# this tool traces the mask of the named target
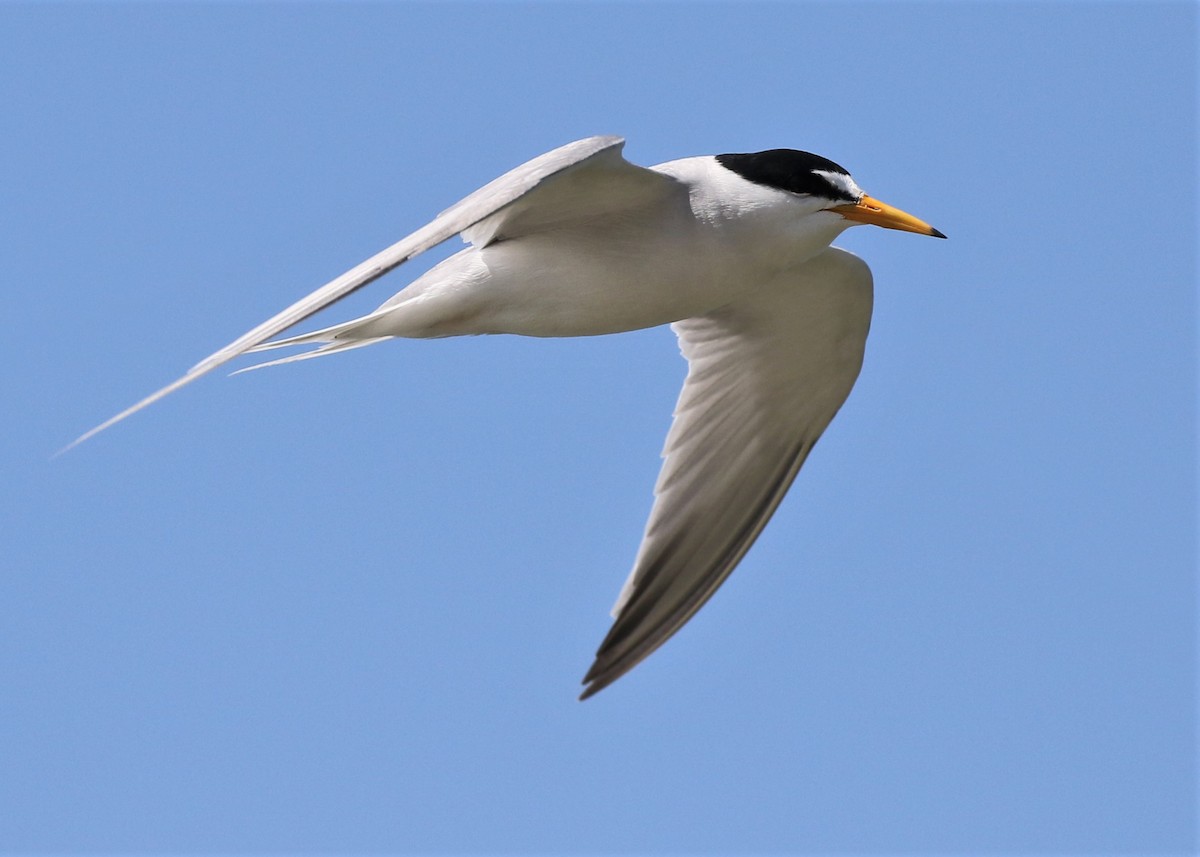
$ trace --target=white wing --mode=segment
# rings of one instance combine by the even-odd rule
[[[866,264],[848,252],[830,248],[808,262],[775,278],[751,299],[704,316],[673,324],[689,369],[664,450],[664,462],[655,490],[656,498],[633,571],[613,611],[616,619],[585,679],[585,699],[625,674],[681,628],[727,578],[758,536],[787,491],[810,450],[847,397],[860,370],[872,308],[872,278]]]
[[[459,233],[478,246],[524,234],[568,220],[610,212],[650,200],[673,181],[659,173],[627,163],[620,154],[625,140],[614,136],[597,136],[567,144],[517,167],[445,210],[433,221],[283,310],[192,367],[185,375],[77,438],[62,451],[73,447],[341,299],[430,248]]]

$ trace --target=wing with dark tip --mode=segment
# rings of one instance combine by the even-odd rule
[[[625,140],[614,136],[597,136],[567,144],[521,165],[479,189],[445,211],[427,225],[316,290],[193,366],[185,375],[77,438],[62,451],[73,447],[305,319],[378,278],[421,253],[458,234],[479,245],[549,227],[565,220],[610,213],[624,206],[637,205],[663,192],[673,181],[659,173],[627,163],[620,154]]]
[[[872,279],[866,264],[848,252],[830,248],[808,262],[777,277],[747,301],[673,325],[689,369],[665,446],[663,466],[655,489],[656,497],[634,568],[614,609],[615,621],[584,680],[586,699],[629,671],[681,628],[729,576],[768,522],[808,454],[850,392],[861,367],[872,307]]]

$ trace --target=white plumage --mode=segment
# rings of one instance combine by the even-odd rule
[[[614,609],[615,621],[585,679],[585,698],[619,678],[675,633],[726,579],[763,529],[816,441],[847,397],[861,366],[872,305],[871,274],[863,261],[828,244],[856,221],[944,237],[926,224],[866,196],[843,169],[819,157],[784,149],[750,155],[687,158],[644,169],[622,159],[620,137],[594,137],[568,144],[516,168],[448,209],[426,226],[307,296],[194,366],[186,375],[75,440],[73,446],[242,354],[295,345],[315,345],[316,349],[260,364],[264,366],[316,357],[399,337],[419,338],[491,333],[549,336],[599,335],[671,323],[690,367],[666,443],[655,501],[634,567]],[[287,339],[270,339],[456,233],[470,243],[362,318]]]

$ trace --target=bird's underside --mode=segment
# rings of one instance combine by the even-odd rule
[[[777,275],[742,303],[672,324],[690,367],[667,439],[654,505],[632,573],[613,612],[616,620],[585,679],[585,699],[629,671],[686,623],[734,569],[773,514],[810,450],[850,391],[860,369],[871,313],[871,276],[864,262],[844,251],[830,247],[808,263]],[[275,344],[316,345],[314,349],[264,364],[268,365],[320,356],[381,341],[376,313],[360,319]]]

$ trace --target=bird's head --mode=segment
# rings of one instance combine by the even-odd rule
[[[819,211],[826,211],[839,215],[852,224],[869,224],[941,238],[945,235],[920,219],[869,196],[854,182],[847,170],[832,161],[811,153],[789,149],[775,149],[756,153],[719,155],[715,157],[719,164],[749,182],[800,196]]]

